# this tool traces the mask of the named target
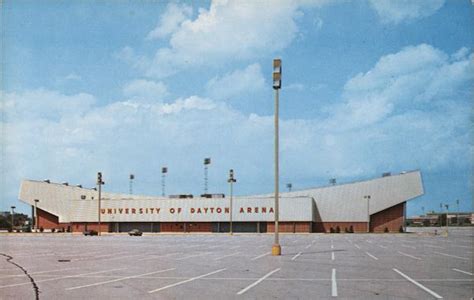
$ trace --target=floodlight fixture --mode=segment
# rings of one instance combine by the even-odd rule
[[[282,64],[281,59],[274,59],[273,62],[273,88],[275,89],[279,89],[281,88],[282,74]]]

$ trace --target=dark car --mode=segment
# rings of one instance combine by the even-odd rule
[[[86,230],[82,233],[86,236],[94,236],[98,235],[98,232],[94,230]]]
[[[129,234],[131,236],[142,236],[143,232],[138,229],[134,229],[130,231]]]

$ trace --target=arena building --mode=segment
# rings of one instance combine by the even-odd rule
[[[18,199],[32,206],[33,211],[37,211],[38,228],[80,232],[87,229],[105,232],[126,232],[135,228],[147,232],[229,232],[231,219],[234,232],[274,232],[274,199],[272,194],[252,196],[233,197],[232,208],[229,196],[184,198],[144,196],[108,193],[102,193],[99,210],[98,192],[94,189],[90,189],[47,181],[23,180]],[[332,231],[349,232],[397,232],[404,225],[406,202],[423,194],[422,178],[419,170],[395,175],[386,174],[382,177],[370,180],[281,193],[279,205],[280,210],[279,225],[279,232],[328,232]]]

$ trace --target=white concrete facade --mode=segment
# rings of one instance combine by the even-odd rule
[[[346,184],[282,193],[280,200],[280,222],[367,222],[368,213],[373,214],[422,195],[423,191],[421,174],[418,170],[406,173]],[[101,222],[226,222],[230,220],[230,198],[206,198],[174,199],[170,198],[107,193],[102,193],[101,208]],[[98,222],[98,192],[94,190],[60,184],[29,180],[23,180],[18,199],[33,206],[37,198],[39,208],[59,217],[59,223],[82,222]],[[257,196],[233,197],[232,220],[238,222],[274,221],[274,200],[271,194]],[[371,196],[370,203],[363,197],[367,195]]]

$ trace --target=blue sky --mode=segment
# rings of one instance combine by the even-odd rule
[[[2,111],[2,211],[14,205],[26,213],[30,209],[17,201],[20,179],[44,179],[93,186],[96,172],[103,171],[107,191],[128,192],[128,174],[135,174],[134,192],[142,194],[161,194],[161,166],[168,166],[167,193],[203,193],[203,157],[211,157],[209,188],[211,192],[227,192],[227,175],[230,168],[234,168],[238,182],[234,191],[240,195],[271,192],[273,188],[273,91],[271,87],[272,58],[279,57],[283,59],[283,88],[281,92],[281,189],[290,181],[295,189],[326,185],[333,176],[340,183],[377,177],[384,173],[421,169],[426,195],[408,203],[408,215],[439,208],[439,202],[454,204],[459,198],[462,210],[472,210],[472,163],[473,8],[470,1],[421,0],[417,1],[200,1],[190,2],[134,1],[2,1],[3,60]]]

